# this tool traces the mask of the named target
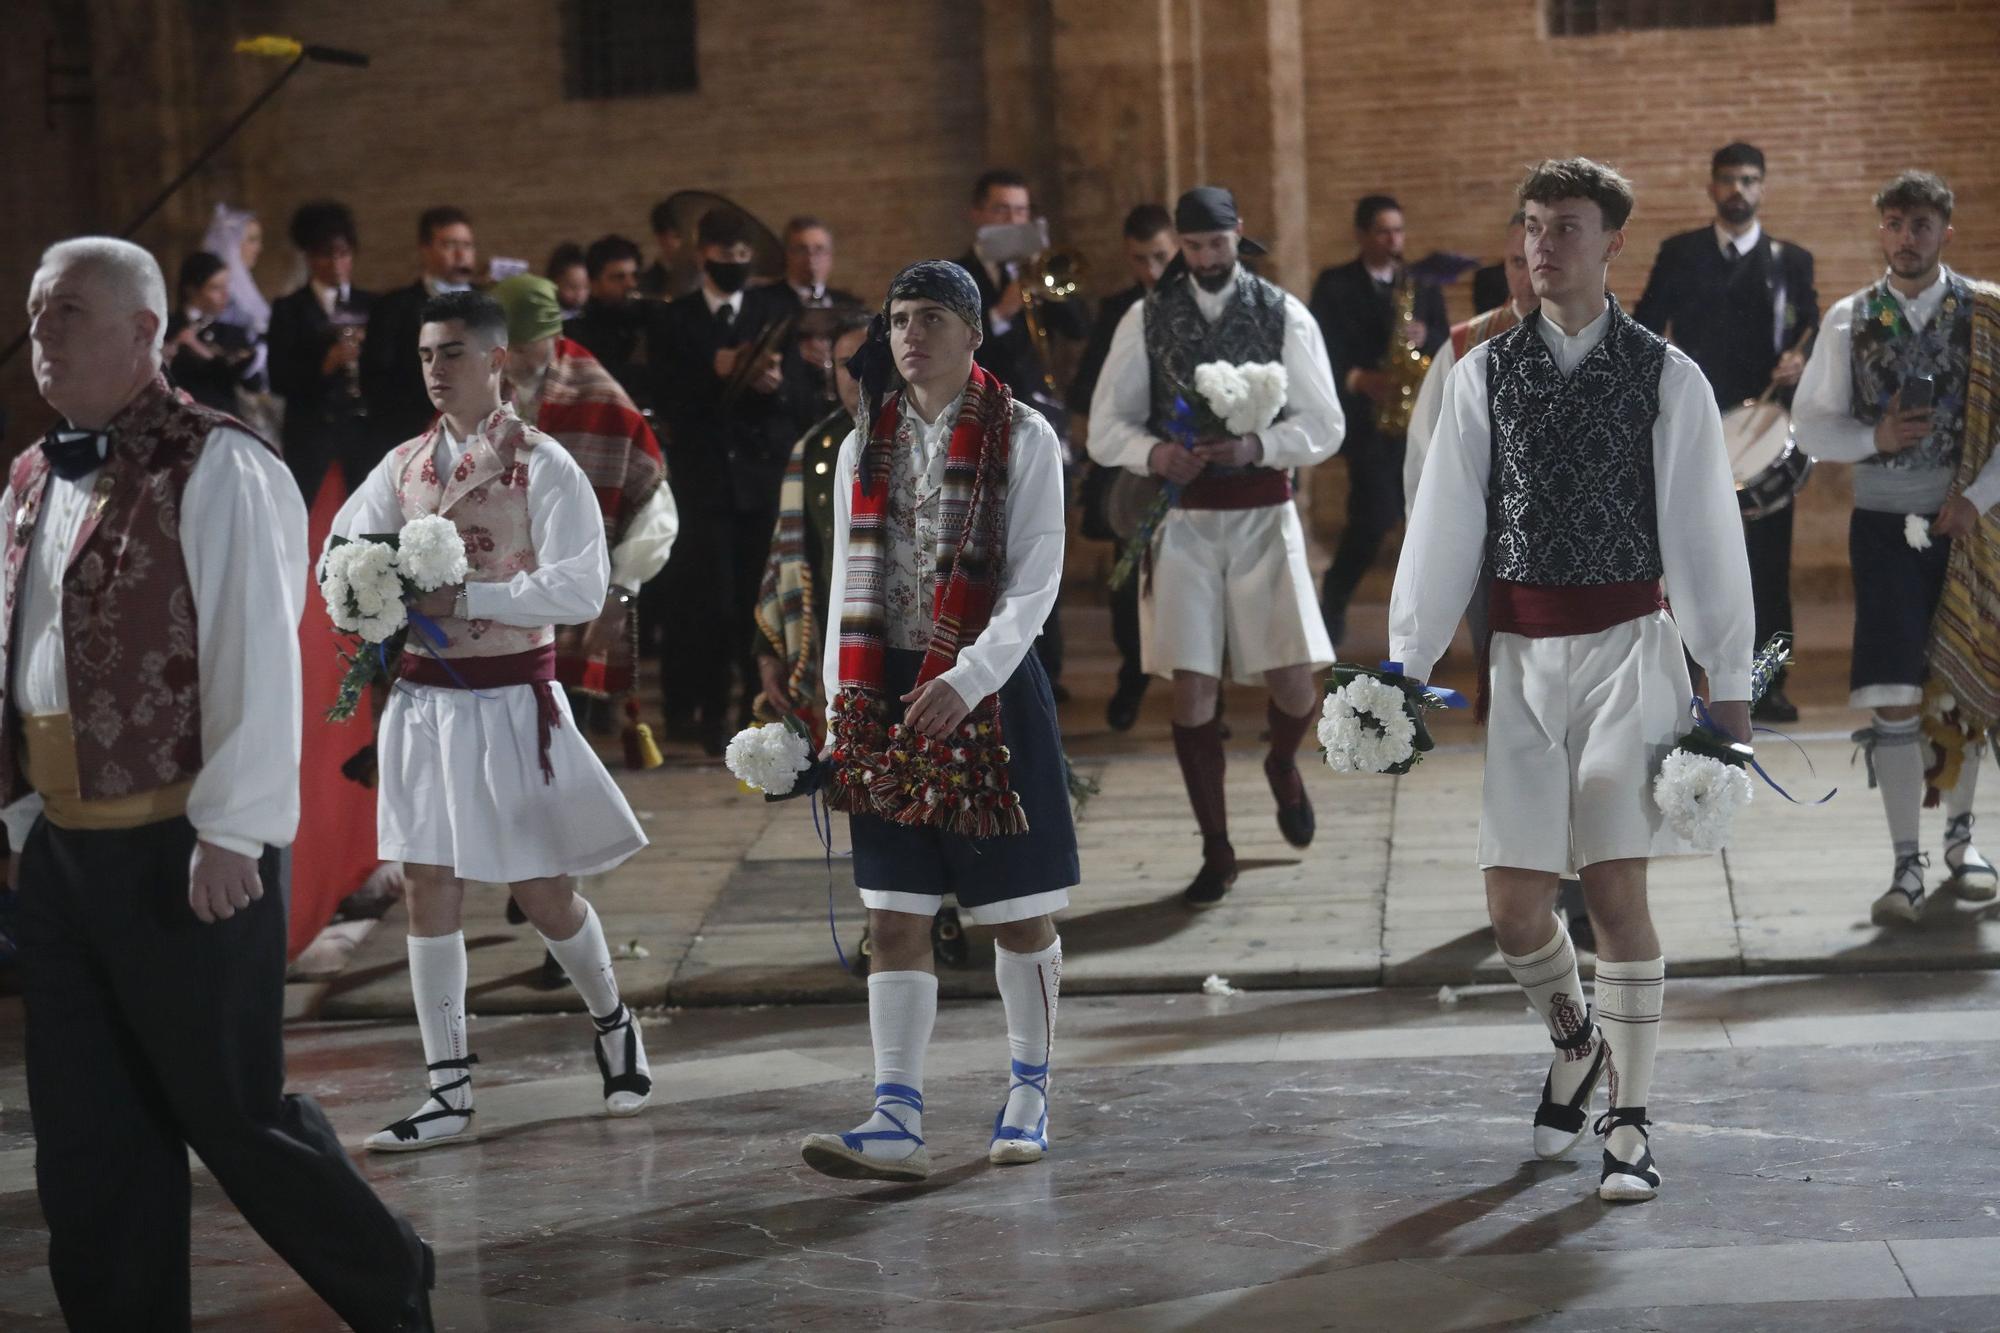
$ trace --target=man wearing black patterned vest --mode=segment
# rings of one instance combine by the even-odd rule
[[[1198,187],[1181,196],[1174,213],[1181,251],[1151,292],[1123,317],[1113,337],[1092,402],[1088,449],[1098,464],[1156,477],[1182,488],[1151,546],[1141,605],[1146,670],[1172,679],[1174,745],[1203,841],[1203,865],[1182,896],[1190,908],[1210,908],[1229,891],[1238,871],[1226,821],[1223,744],[1215,709],[1225,660],[1238,682],[1262,678],[1268,688],[1270,745],[1263,764],[1285,841],[1301,849],[1312,842],[1316,820],[1295,757],[1318,712],[1317,671],[1333,663],[1334,652],[1313,594],[1301,522],[1292,501],[1291,472],[1335,455],[1346,429],[1319,328],[1303,303],[1239,265],[1238,256],[1263,254],[1263,247],[1244,238],[1232,194],[1218,187]],[[1273,425],[1258,433],[1234,436],[1193,387],[1198,365],[1280,363],[1287,374],[1286,405]],[[1192,442],[1174,439],[1178,399],[1192,414]]]
[[[0,775],[9,837],[18,854],[26,1061],[39,1197],[49,1228],[49,1272],[68,1327],[79,1330],[186,1329],[191,1321],[190,1148],[264,1240],[355,1330],[429,1329],[430,1251],[358,1174],[314,1101],[284,1094],[282,1031],[287,908],[277,887],[279,856],[298,826],[301,694],[298,630],[306,568],[306,516],[298,487],[275,451],[232,419],[177,396],[159,376],[166,289],[153,257],[125,241],[84,237],[46,252],[28,298],[37,388],[63,423],[14,461],[1,507],[5,581],[0,583]]]
[[[1992,607],[1978,607],[1972,587],[1991,589],[2000,468],[1993,460],[1996,316],[2000,316],[2000,290],[1966,279],[1940,262],[1952,232],[1953,193],[1929,172],[1907,171],[1876,195],[1886,273],[1872,285],[1839,301],[1828,315],[1793,404],[1801,441],[1817,459],[1854,465],[1850,549],[1855,596],[1850,705],[1871,710],[1871,725],[1861,733],[1884,803],[1895,862],[1890,885],[1872,904],[1877,924],[1914,923],[1923,904],[1927,858],[1920,851],[1919,826],[1927,779],[1945,804],[1945,886],[1963,901],[1986,902],[1996,895],[1996,870],[1972,843],[1973,803],[1985,733],[1993,726],[1996,691],[1989,669],[1999,655]],[[1939,747],[1936,762],[1926,753],[1925,740]]]
[[[1693,851],[1665,822],[1651,792],[1657,762],[1687,728],[1691,691],[1682,642],[1707,671],[1712,716],[1737,739],[1747,741],[1754,616],[1744,544],[1714,396],[1694,362],[1630,318],[1606,292],[1608,265],[1622,250],[1633,197],[1623,176],[1586,158],[1544,161],[1520,185],[1532,282],[1541,305],[1514,328],[1471,349],[1451,374],[1391,597],[1391,652],[1414,680],[1425,680],[1448,646],[1484,562],[1490,571],[1490,713],[1479,856],[1501,956],[1546,1024],[1556,1049],[1533,1123],[1537,1155],[1560,1158],[1582,1138],[1596,1085],[1609,1068],[1610,1110],[1595,1127],[1605,1140],[1599,1196],[1612,1202],[1653,1199],[1661,1183],[1645,1134],[1664,983],[1664,959],[1646,899],[1648,859]],[[1584,1006],[1574,946],[1554,909],[1559,877],[1579,873],[1598,941],[1594,1015]]]

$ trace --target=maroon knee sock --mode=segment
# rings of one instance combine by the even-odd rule
[[[1192,727],[1175,724],[1172,728],[1175,750],[1198,826],[1205,839],[1227,838],[1227,822],[1224,784],[1225,756],[1217,722],[1212,720]]]
[[[1297,717],[1285,712],[1272,700],[1267,703],[1267,723],[1270,735],[1270,748],[1264,761],[1264,768],[1273,793],[1280,806],[1290,807],[1305,799],[1302,779],[1296,767],[1296,756],[1304,738],[1315,726],[1318,713],[1312,712]]]

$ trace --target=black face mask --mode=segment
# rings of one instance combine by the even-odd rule
[[[750,274],[750,262],[734,261],[706,261],[704,265],[705,272],[717,288],[726,294],[732,294],[744,288]]]

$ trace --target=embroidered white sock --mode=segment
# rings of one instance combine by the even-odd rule
[[[1547,1027],[1553,1041],[1571,1037],[1585,1029],[1587,1010],[1576,954],[1565,923],[1558,917],[1552,919],[1555,932],[1547,944],[1527,955],[1517,956],[1501,953],[1502,959]],[[1549,1075],[1552,1099],[1564,1104],[1574,1095],[1590,1069],[1598,1048],[1596,1040],[1574,1050],[1557,1049]]]
[[[1919,851],[1919,824],[1924,791],[1924,755],[1920,740],[1920,718],[1889,720],[1877,714],[1871,723],[1877,736],[1872,757],[1895,855],[1898,859]]]
[[[1977,854],[1972,845],[1973,807],[1978,782],[1979,770],[1986,748],[1984,743],[1967,747],[1962,763],[1959,780],[1955,787],[1943,793],[1943,804],[1947,819],[1945,862],[1954,874],[1964,866],[1967,851],[1974,851],[1975,862],[1984,864],[1985,858]]]
[[[922,1136],[921,1098],[924,1060],[937,1012],[937,978],[932,974],[913,970],[870,973],[868,983],[870,1027],[875,1059],[876,1088],[892,1087],[908,1090],[919,1105],[914,1109],[897,1094],[877,1092],[877,1100],[887,1104],[851,1131],[855,1133],[894,1132],[900,1126],[919,1140]],[[909,1156],[919,1144],[910,1139],[864,1139],[858,1147],[868,1156],[896,1160]]]
[[[1061,974],[1062,948],[1059,936],[1049,947],[1035,953],[1013,953],[995,944],[995,974],[1006,1017],[1011,1061],[1040,1073],[1026,1073],[1010,1068],[1008,1097],[1002,1117],[1003,1125],[1034,1133],[1047,1109],[1046,1090]]]
[[[578,898],[584,909],[584,922],[569,939],[556,940],[543,936],[546,947],[561,965],[593,1017],[600,1020],[615,1017],[620,1009],[619,988],[599,918],[588,901]]]
[[[467,963],[463,932],[435,937],[408,936],[406,944],[412,993],[426,1064],[467,1059],[465,996]],[[429,1083],[434,1089],[458,1082],[461,1086],[425,1098],[406,1119],[441,1111],[440,1100],[455,1110],[469,1111],[473,1104],[469,1067],[429,1071]],[[472,1117],[443,1115],[414,1124],[414,1134],[401,1137],[387,1128],[370,1137],[370,1145],[393,1145],[457,1134],[466,1130]]]
[[[1614,1109],[1647,1106],[1655,1065],[1664,990],[1664,957],[1649,960],[1618,962],[1599,960],[1595,970],[1595,1011],[1602,1035],[1610,1050],[1610,1104]],[[1605,1149],[1620,1161],[1633,1162],[1644,1149],[1644,1138],[1635,1127],[1620,1126],[1608,1137]]]

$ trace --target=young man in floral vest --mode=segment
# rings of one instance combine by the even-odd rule
[[[297,638],[306,563],[306,517],[298,489],[276,452],[237,422],[173,393],[159,375],[166,286],[152,256],[126,241],[89,237],[53,246],[42,259],[28,302],[37,388],[63,422],[14,460],[0,510],[5,579],[0,586],[0,785],[20,882],[19,938],[38,1193],[49,1228],[49,1270],[67,1327],[86,1331],[190,1327],[190,1148],[262,1238],[355,1330],[429,1330],[430,1250],[373,1195],[313,1100],[284,1094],[282,1029],[286,926],[278,859],[298,826],[301,690]]]
[[[341,509],[331,532],[346,539],[395,532],[416,516],[442,514],[458,527],[471,569],[464,583],[437,589],[412,605],[443,632],[442,648],[413,627],[380,729],[379,841],[382,859],[402,861],[407,870],[410,977],[432,1090],[424,1104],[365,1141],[372,1151],[410,1151],[470,1140],[474,1113],[465,1014],[466,954],[460,916],[466,880],[505,884],[589,1006],[606,1107],[612,1115],[633,1115],[650,1100],[651,1082],[637,1023],[621,999],[601,925],[590,904],[575,893],[572,877],[612,869],[647,843],[625,799],[581,734],[555,679],[554,626],[592,621],[604,608],[609,572],[604,520],[589,479],[561,445],[526,423],[500,398],[508,344],[505,312],[491,297],[468,291],[437,296],[423,308],[419,350],[427,388],[441,416],[427,432],[395,448]]]
[[[1311,845],[1317,824],[1295,756],[1320,713],[1316,672],[1332,664],[1335,653],[1312,589],[1303,529],[1293,499],[1291,471],[1324,461],[1338,452],[1346,428],[1321,330],[1303,303],[1240,265],[1237,256],[1263,254],[1263,246],[1244,238],[1233,195],[1218,187],[1198,187],[1181,196],[1174,213],[1181,251],[1149,294],[1124,315],[1112,339],[1092,402],[1088,446],[1093,461],[1182,486],[1149,553],[1141,604],[1146,670],[1172,679],[1174,747],[1203,843],[1201,869],[1184,891],[1183,902],[1195,909],[1211,908],[1229,892],[1238,872],[1226,817],[1223,740],[1216,710],[1225,661],[1238,681],[1264,680],[1270,745],[1263,763],[1283,837],[1296,848]],[[1193,387],[1195,368],[1211,361],[1282,364],[1287,374],[1287,400],[1280,420],[1257,434],[1234,436]],[[1177,398],[1192,410],[1193,447],[1171,438]]]
[[[1607,293],[1608,265],[1622,250],[1634,197],[1621,174],[1584,158],[1544,161],[1519,186],[1533,289],[1541,304],[1512,329],[1470,348],[1452,372],[1400,560],[1391,605],[1391,655],[1422,682],[1445,653],[1484,567],[1490,608],[1489,722],[1479,856],[1501,958],[1544,1020],[1556,1049],[1532,1128],[1538,1156],[1562,1157],[1583,1137],[1595,1088],[1609,1069],[1611,1110],[1596,1123],[1605,1140],[1599,1195],[1609,1201],[1647,1201],[1661,1186],[1645,1133],[1664,988],[1664,956],[1646,898],[1648,859],[1694,851],[1666,822],[1651,792],[1659,760],[1689,727],[1688,650],[1707,669],[1711,716],[1736,739],[1747,743],[1754,615],[1741,525],[1712,391],[1693,361],[1629,317]],[[1584,1007],[1574,945],[1554,909],[1560,876],[1579,874],[1598,940],[1594,1015]]]
[[[1970,281],[1941,263],[1952,232],[1953,194],[1942,178],[1908,170],[1876,195],[1886,272],[1877,282],[1835,304],[1822,327],[1793,404],[1801,442],[1819,460],[1854,463],[1850,543],[1855,599],[1850,705],[1872,711],[1864,737],[1887,817],[1895,864],[1889,886],[1873,903],[1872,916],[1880,924],[1915,922],[1923,904],[1928,859],[1919,849],[1919,814],[1929,786],[1945,804],[1945,886],[1960,899],[1983,903],[1996,897],[1996,869],[1972,843],[1974,795],[1986,738],[2000,716],[2000,455],[1994,448],[2000,413],[2000,288]]]
[[[868,912],[873,955],[867,990],[875,1065],[874,1112],[851,1132],[809,1135],[801,1146],[806,1165],[836,1178],[916,1181],[931,1169],[922,1129],[924,1060],[938,1005],[929,925],[945,894],[955,894],[965,919],[995,930],[995,975],[1005,1014],[1010,1060],[1006,1100],[995,1118],[987,1156],[997,1165],[1038,1162],[1048,1150],[1050,1056],[1062,949],[1053,920],[1080,875],[1053,691],[1032,646],[1053,606],[1064,560],[1062,447],[1049,423],[972,358],[982,336],[980,289],[968,271],[949,261],[923,261],[900,272],[851,367],[861,388],[859,411],[835,463],[830,594],[836,631],[825,635],[828,803],[850,814],[855,882]]]

